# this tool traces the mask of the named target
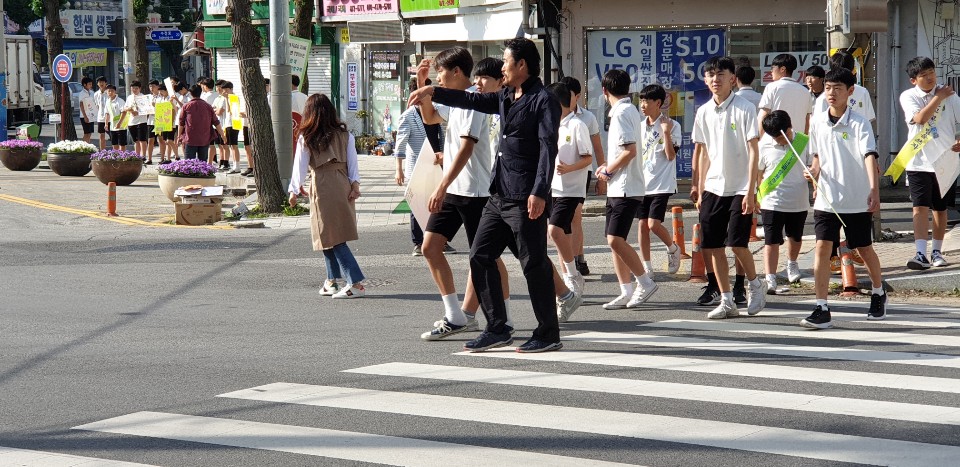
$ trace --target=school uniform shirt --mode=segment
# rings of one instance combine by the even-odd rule
[[[308,97],[305,93],[298,91],[293,91],[291,98],[291,106],[292,112],[297,113],[303,115],[306,104]]]
[[[572,112],[561,120],[558,132],[558,153],[556,159],[556,167],[561,162],[568,165],[578,164],[584,155],[592,155],[593,151],[588,126],[573,112]],[[570,197],[585,198],[588,166],[579,170],[561,175],[555,173],[551,185],[553,197]]]
[[[762,97],[762,95],[754,90],[752,87],[741,87],[734,93],[741,97],[749,102],[754,105],[755,108],[759,110]]]
[[[125,108],[126,104],[124,100],[118,96],[111,101],[108,96],[105,101],[104,110],[104,121],[111,123],[110,131],[119,131],[112,126],[114,122],[111,122],[108,113],[111,108],[115,117],[119,117]]]
[[[97,103],[94,91],[85,89],[82,89],[78,94],[78,103],[81,108],[84,106],[84,101],[89,98],[94,103],[92,112],[87,112],[87,118],[89,122],[93,122],[97,121],[98,112],[97,107]],[[81,119],[83,116],[83,110],[81,110]]]
[[[704,190],[722,197],[747,194],[750,182],[748,141],[758,138],[757,112],[754,105],[742,97],[732,93],[725,101],[718,105],[712,99],[697,109],[692,136],[695,143],[703,144],[706,148],[710,163],[706,175]]]
[[[940,108],[928,122],[936,129],[934,136],[916,155],[907,166],[905,170],[920,172],[935,172],[934,163],[940,157],[946,154],[956,154],[950,149],[954,142],[960,116],[960,98],[955,93],[941,103]],[[915,86],[903,92],[900,96],[900,104],[904,112],[906,122],[909,130],[908,141],[917,135],[924,125],[913,123],[913,118],[921,109],[927,105],[934,96],[936,88],[927,93]]]
[[[159,94],[155,95],[150,94],[152,95],[148,95],[148,99],[149,105],[155,108],[156,103],[162,101]],[[155,126],[155,113],[147,115],[147,124],[151,126]]]
[[[597,118],[592,111],[583,108],[578,105],[575,112],[577,116],[582,122],[586,124],[590,136],[599,135],[600,131],[599,123]]]
[[[191,94],[180,95],[178,94],[175,98],[179,101],[180,105],[176,110],[176,112],[173,123],[174,128],[177,128],[179,125],[180,118],[182,114],[184,105],[189,102],[192,98]]]
[[[466,165],[447,189],[447,193],[467,197],[490,197],[491,176],[493,168],[493,154],[491,150],[489,138],[490,130],[489,121],[487,115],[471,110],[438,104],[434,104],[436,110],[440,116],[446,123],[445,141],[443,153],[445,171],[453,166],[453,162],[462,145],[462,138],[466,137],[475,141],[473,151]],[[465,91],[472,93],[476,93],[476,87],[472,86]]]
[[[636,148],[636,156],[627,165],[622,167],[612,174],[607,184],[607,197],[641,197],[645,195],[645,186],[641,155],[640,140],[641,128],[644,119],[630,97],[625,97],[617,102],[609,111],[610,124],[608,132],[608,144],[609,152],[608,165],[619,159],[626,146],[634,144]]]
[[[676,160],[667,160],[665,141],[661,124],[665,119],[671,122],[670,138],[674,146],[679,146],[682,140],[681,125],[676,121],[662,115],[650,125],[646,118],[641,126],[640,141],[638,148],[638,158],[641,158],[645,183],[645,195],[653,194],[676,193],[677,189],[676,172]]]
[[[818,182],[819,190],[814,205],[815,210],[831,212],[829,201],[838,213],[858,213],[867,212],[870,189],[866,170],[865,155],[869,153],[876,153],[876,143],[870,122],[862,115],[849,108],[836,124],[831,122],[828,113],[820,113],[811,120],[811,135],[808,151],[819,159],[820,171]]]
[[[230,110],[227,104],[227,98],[223,96],[217,96],[212,106],[217,114],[219,122],[224,129],[232,128],[232,124],[230,116]],[[221,114],[220,114],[221,110],[225,111]]]
[[[790,117],[793,129],[800,132],[804,132],[807,115],[812,113],[812,104],[810,91],[790,77],[784,77],[769,84],[765,88],[760,101],[759,108],[771,111],[778,110],[786,111]]]
[[[804,168],[800,166],[800,161],[797,161],[778,186],[761,200],[761,209],[785,212],[806,212],[809,208],[809,183],[804,176]],[[765,133],[759,140],[759,169],[764,180],[772,176],[779,164],[785,159],[797,159],[790,147],[778,145],[775,139]],[[807,147],[799,154],[803,164],[808,165],[812,162],[809,150],[810,146],[809,141]]]
[[[140,113],[141,107],[138,105],[143,102],[145,97],[143,94],[133,94],[126,101],[125,109],[135,109],[139,112],[137,115],[131,117],[129,126],[134,126],[147,123],[147,115]]]
[[[218,94],[213,91],[205,91],[201,92],[200,99],[202,99],[212,106],[213,106],[215,101],[220,97]]]
[[[94,99],[97,105],[96,122],[106,122],[106,117],[108,97],[106,92],[98,90],[94,94]]]
[[[869,121],[876,120],[876,114],[868,91],[863,87],[855,84],[853,93],[848,102],[848,107],[863,116]],[[828,112],[829,104],[826,100],[826,94],[824,91],[815,101],[813,113],[815,115]]]

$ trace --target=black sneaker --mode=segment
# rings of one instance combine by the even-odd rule
[[[710,285],[702,287],[703,293],[698,299],[696,303],[700,306],[715,306],[719,304],[721,300],[720,292],[717,288]]]
[[[872,293],[870,307],[867,314],[867,320],[881,320],[885,319],[886,313],[886,306],[887,298],[886,294],[881,295]]]
[[[487,350],[512,344],[513,340],[510,333],[500,334],[496,334],[488,331],[484,331],[476,338],[468,342],[464,346],[464,350],[471,352],[481,352]]]
[[[246,177],[251,176],[253,176],[253,170],[252,168],[248,168],[241,172],[241,175]]]
[[[832,327],[830,311],[823,306],[818,305],[810,316],[804,319],[800,323],[800,325],[807,328],[816,329],[826,329]]]
[[[443,254],[455,254],[458,252],[457,251],[453,246],[448,243],[444,246]]]
[[[522,345],[516,348],[517,353],[535,353],[559,350],[563,347],[561,342],[555,342],[551,343],[532,338]]]
[[[584,262],[578,262],[576,263],[576,267],[579,273],[583,276],[591,275],[590,274],[590,270],[588,265],[586,261],[582,261]]]
[[[925,270],[931,268],[931,264],[923,253],[917,252],[916,256],[907,262],[907,267],[912,270]]]
[[[744,305],[748,303],[745,286],[739,288],[735,287],[733,290],[734,302],[738,305]]]

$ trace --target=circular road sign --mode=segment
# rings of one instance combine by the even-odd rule
[[[60,82],[67,82],[73,74],[73,66],[72,62],[68,56],[64,54],[60,54],[54,58],[52,63],[53,77]]]

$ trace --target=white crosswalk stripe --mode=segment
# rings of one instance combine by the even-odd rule
[[[873,325],[884,325],[937,328],[942,329],[953,329],[960,328],[960,319],[954,318],[940,318],[918,317],[911,315],[893,316],[889,315],[882,321],[870,321],[865,318],[865,312],[842,312],[831,309],[831,320],[834,322],[840,321],[844,322],[867,323]],[[808,317],[811,311],[793,311],[771,310],[764,309],[760,317],[796,318],[798,320]]]
[[[496,459],[495,464],[574,466],[617,465],[579,453],[571,456],[557,455],[531,441],[523,450],[458,442],[478,434],[476,424],[527,429],[532,439],[577,434],[693,446],[700,456],[715,450],[743,451],[761,460],[771,456],[864,464],[910,466],[951,465],[960,455],[960,441],[925,436],[923,427],[941,434],[960,427],[960,404],[944,395],[960,394],[960,375],[952,378],[949,370],[960,368],[960,355],[951,355],[960,344],[950,317],[915,314],[898,321],[926,328],[920,333],[890,326],[894,321],[870,322],[857,328],[814,332],[791,326],[753,322],[674,319],[640,324],[636,332],[585,332],[562,337],[568,346],[561,352],[521,354],[508,347],[481,353],[456,352],[446,364],[392,361],[342,370],[343,374],[371,381],[378,389],[355,388],[349,383],[334,385],[276,382],[216,395],[225,400],[269,403],[259,407],[301,407],[305,410],[358,411],[391,423],[431,423],[432,419],[475,424],[454,435],[457,441],[380,434],[346,430],[152,411],[137,412],[77,426],[77,430],[225,446],[391,465],[468,465],[480,459]],[[683,415],[646,408],[665,403],[708,408]],[[632,457],[611,460],[662,464],[664,460],[638,448]],[[452,395],[436,394],[425,388],[443,388],[451,383],[465,383],[474,388],[465,395],[448,388]],[[851,343],[865,347],[899,345],[922,347],[922,352],[850,348]],[[870,437],[872,426],[911,427],[901,433]],[[766,318],[794,318],[804,313],[771,309]],[[726,376],[757,380],[756,386],[727,383]],[[885,398],[883,391],[909,391],[918,397]],[[564,397],[545,401],[540,390],[563,391]],[[784,345],[784,337],[818,345]],[[863,314],[838,312],[837,316],[853,321]],[[493,395],[505,391],[518,400],[503,400]],[[845,362],[860,366],[854,370],[835,368]],[[715,338],[725,333],[737,333],[737,340]],[[634,398],[639,404],[619,405],[622,398]],[[579,402],[573,404],[553,403],[569,397]],[[601,399],[618,400],[615,410]],[[709,382],[696,380],[696,374],[709,377]],[[755,422],[750,413],[766,414]],[[633,369],[628,378],[618,370]],[[831,361],[827,368],[815,363]],[[806,419],[820,422],[805,426]],[[822,423],[825,415],[834,423]]]
[[[126,467],[149,466],[148,464],[132,463],[57,453],[4,447],[0,446],[0,466],[7,467],[20,466],[43,467]]]

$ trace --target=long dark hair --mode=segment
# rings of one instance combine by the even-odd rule
[[[348,132],[345,124],[339,120],[336,109],[328,97],[324,94],[313,94],[306,101],[302,123],[299,129],[307,148],[315,152],[320,152],[326,150],[334,136],[340,132]]]

